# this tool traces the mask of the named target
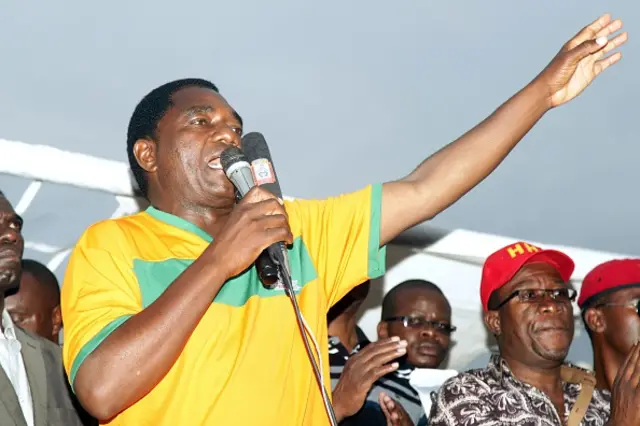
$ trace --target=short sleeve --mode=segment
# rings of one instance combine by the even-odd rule
[[[122,231],[116,223],[103,222],[88,229],[78,242],[71,255],[61,290],[61,307],[64,327],[63,360],[72,388],[78,370],[84,361],[109,335],[129,318],[142,310],[140,291],[132,267],[133,258],[128,257]]]
[[[328,306],[335,304],[354,287],[368,280],[382,276],[385,272],[385,247],[380,247],[381,205],[382,199],[382,185],[370,185],[359,191],[324,200],[298,200],[287,203],[287,210],[294,237],[299,234],[317,270],[318,277],[325,290]]]

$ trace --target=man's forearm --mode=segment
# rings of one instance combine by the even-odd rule
[[[92,353],[85,360],[79,370],[74,383],[75,390],[84,407],[94,416],[101,420],[111,418],[147,394],[165,376],[181,353],[189,337],[224,283],[226,279],[209,260],[201,257],[197,260],[178,277],[157,300],[148,307],[128,320],[118,328]]]
[[[428,158],[409,175],[400,181],[385,184],[383,191],[383,223],[381,239],[381,245],[387,243],[405,229],[432,218],[448,207],[478,184],[494,170],[548,109],[548,94],[544,90],[544,86],[533,81],[502,105],[491,115],[475,127]]]

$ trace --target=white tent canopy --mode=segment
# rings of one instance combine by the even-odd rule
[[[424,279],[436,283],[443,291],[451,303],[454,324],[458,328],[453,337],[455,342],[450,355],[449,367],[458,370],[481,365],[487,360],[493,342],[483,323],[479,292],[482,265],[486,257],[496,250],[517,241],[518,239],[463,230],[456,230],[447,234],[428,246],[412,248],[396,246],[390,247],[388,252],[387,273],[381,280],[383,285],[373,286],[366,310],[360,320],[360,325],[370,338],[375,336],[377,323],[380,318],[379,302],[383,294],[399,283],[409,279]],[[534,241],[533,244],[546,248],[552,248],[565,252],[575,261],[576,267],[571,282],[572,286],[578,291],[587,272],[600,263],[617,258],[631,257],[623,254],[601,252],[580,248],[552,245]],[[569,357],[573,362],[587,367],[591,365],[592,357],[589,339],[584,329],[577,304],[574,308],[576,333]]]

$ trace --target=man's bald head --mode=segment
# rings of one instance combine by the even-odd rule
[[[383,319],[396,315],[398,301],[403,295],[415,292],[432,292],[443,299],[450,312],[450,308],[449,303],[441,289],[435,284],[429,281],[418,279],[412,279],[403,282],[392,288],[383,298],[381,316]]]
[[[22,270],[19,288],[14,291],[7,292],[5,296],[5,305],[15,323],[21,327],[31,331],[58,344],[58,335],[62,325],[60,309],[60,290],[58,281],[54,274],[43,264],[34,260],[26,259],[22,261]]]
[[[55,275],[43,264],[35,260],[27,259],[22,260],[22,275],[29,274],[33,277],[40,288],[38,290],[48,302],[55,306],[60,304],[60,290],[59,283]]]

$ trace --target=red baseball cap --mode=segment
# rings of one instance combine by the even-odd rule
[[[640,259],[621,259],[605,262],[597,266],[588,273],[585,277],[582,284],[577,303],[581,309],[590,298],[612,290],[617,289],[634,286],[640,286]]]
[[[480,290],[480,296],[484,311],[488,311],[488,304],[491,294],[509,282],[524,265],[534,263],[545,263],[551,265],[558,271],[565,282],[569,281],[575,267],[573,260],[567,255],[559,251],[553,250],[545,250],[528,243],[520,241],[509,245],[502,248],[490,255],[486,260],[483,266]]]

